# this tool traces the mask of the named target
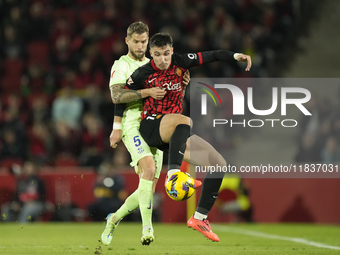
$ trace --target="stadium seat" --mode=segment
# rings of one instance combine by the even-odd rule
[[[38,2],[44,5],[47,5],[49,2],[49,0],[30,0],[31,4],[36,3],[34,2]]]
[[[18,90],[17,92],[11,93],[1,93],[0,98],[0,102],[1,100],[2,107],[8,107],[9,101],[15,99],[17,100],[17,105],[18,103],[19,108],[23,106],[24,100],[20,95],[20,93]]]
[[[32,63],[39,63],[43,65],[47,65],[45,64],[48,63],[49,51],[49,47],[47,43],[43,41],[34,41],[30,43],[29,43],[27,47],[27,50],[29,58],[29,62]]]
[[[0,167],[9,168],[13,167],[13,165],[17,165],[21,166],[23,165],[23,161],[19,159],[11,158],[7,158],[9,159],[4,159],[0,161]]]
[[[21,76],[6,76],[4,77],[3,77],[0,83],[1,91],[2,93],[19,92],[20,92],[21,84]]]
[[[2,66],[2,70],[4,74],[4,75],[13,76],[21,76],[22,73],[24,68],[24,63],[22,60],[18,59],[7,59],[3,61]]]
[[[49,104],[51,103],[51,100],[49,96],[43,93],[39,92],[34,92],[28,96],[26,100],[29,107],[30,108],[32,108],[33,103],[37,100],[42,100],[44,103]]]
[[[10,202],[12,201],[14,194],[13,190],[12,190],[8,188],[0,188],[1,205],[1,206],[0,208],[2,212],[3,209],[1,208],[2,207],[5,203]]]
[[[68,23],[70,24],[74,24],[75,20],[75,12],[71,9],[55,9],[52,14],[54,21],[55,21],[61,17],[65,17],[66,18]]]
[[[54,164],[54,166],[57,167],[73,167],[78,166],[78,162],[77,159],[71,156],[59,156],[55,159]]]
[[[96,0],[76,0],[77,4],[81,6],[86,6],[91,4],[96,3]]]
[[[101,12],[93,10],[90,10],[84,9],[80,11],[79,16],[78,18],[80,23],[82,27],[86,27],[89,24],[94,22],[98,20],[101,14]]]

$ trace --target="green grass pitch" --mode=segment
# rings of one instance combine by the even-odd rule
[[[0,223],[0,254],[13,255],[18,254],[27,255],[31,254],[38,255],[42,254],[46,255],[55,254],[69,255],[86,254],[99,254],[103,255],[110,254],[161,254],[168,255],[185,254],[192,255],[253,254],[286,255],[315,254],[340,254],[340,226],[290,224],[213,224],[212,229],[220,238],[220,242],[214,243],[206,239],[199,233],[189,228],[184,224],[155,224],[155,241],[149,246],[140,245],[141,231],[141,224],[121,222],[110,246],[102,245],[99,241],[105,223],[33,223],[24,225],[8,223]],[[327,246],[322,248],[314,246],[319,244]]]

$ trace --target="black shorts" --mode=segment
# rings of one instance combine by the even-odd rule
[[[148,116],[141,121],[140,126],[140,130],[139,128],[140,133],[147,144],[151,147],[155,147],[163,151],[168,152],[169,150],[169,144],[162,141],[160,134],[160,125],[161,121],[164,116],[165,115],[159,114],[153,114],[149,116]]]

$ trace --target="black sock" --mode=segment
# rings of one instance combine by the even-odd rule
[[[222,181],[225,173],[221,172],[216,172],[211,174],[207,173],[203,181],[201,194],[197,208],[197,212],[207,215],[210,211],[215,202],[216,198],[217,198]]]
[[[186,143],[189,136],[190,136],[190,132],[191,128],[189,125],[183,124],[179,124],[176,128],[170,139],[169,146],[169,153],[168,170],[173,169],[179,169],[182,163],[186,147]]]

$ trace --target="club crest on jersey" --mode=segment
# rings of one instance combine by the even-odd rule
[[[180,78],[182,75],[182,70],[181,69],[177,67],[176,69],[176,73]]]
[[[130,85],[134,82],[133,81],[131,77],[129,77],[127,84]]]

